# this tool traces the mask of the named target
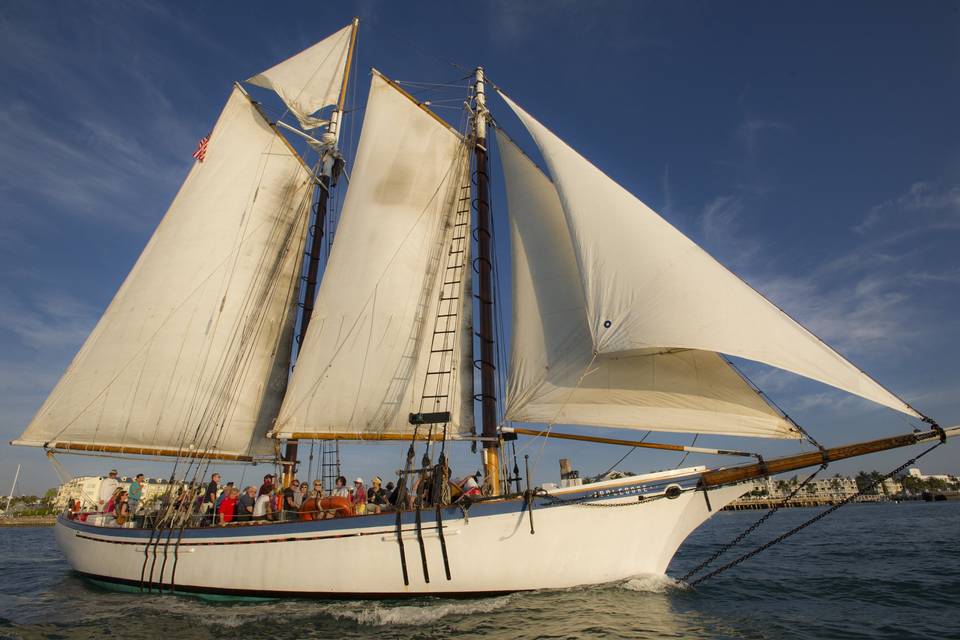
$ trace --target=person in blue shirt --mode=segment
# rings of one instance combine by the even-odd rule
[[[136,475],[134,480],[130,485],[128,489],[128,498],[129,512],[131,516],[135,516],[137,512],[142,496],[144,478],[144,474],[141,473]]]

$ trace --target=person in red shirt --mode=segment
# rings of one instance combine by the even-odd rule
[[[225,524],[233,521],[239,494],[239,490],[235,488],[228,488],[229,495],[223,497],[217,512],[219,517],[218,519],[220,523]]]

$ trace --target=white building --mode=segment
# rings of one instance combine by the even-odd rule
[[[80,500],[82,510],[96,510],[101,483],[106,478],[101,476],[76,477],[60,486],[53,505],[59,510],[66,509],[70,500]],[[147,479],[144,481],[141,502],[147,503],[160,496],[167,491],[170,485],[166,479]],[[128,489],[134,478],[126,477],[119,480],[119,486]]]

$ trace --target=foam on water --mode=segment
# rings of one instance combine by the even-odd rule
[[[642,574],[628,580],[620,584],[620,587],[631,591],[653,593],[665,593],[672,590],[680,590],[689,589],[689,586],[684,583],[662,574]]]
[[[498,597],[466,602],[445,602],[441,601],[418,605],[406,605],[386,606],[376,603],[371,606],[367,603],[359,607],[351,607],[348,602],[341,606],[326,608],[326,613],[338,619],[348,619],[363,625],[373,626],[416,625],[431,623],[451,615],[464,616],[492,612],[504,607],[511,596]]]

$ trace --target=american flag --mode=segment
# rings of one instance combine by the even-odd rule
[[[196,151],[191,155],[200,162],[204,161],[208,143],[209,141],[209,136],[200,138]]]

